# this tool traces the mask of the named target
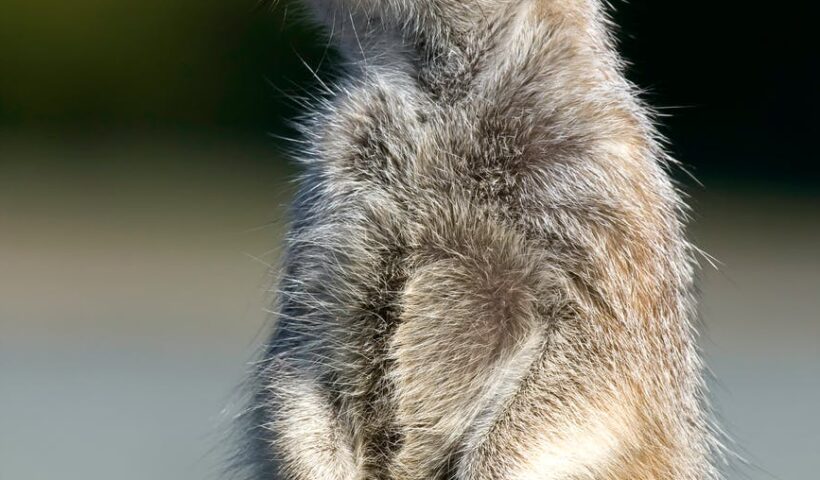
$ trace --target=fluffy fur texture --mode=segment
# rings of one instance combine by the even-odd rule
[[[304,178],[294,209],[276,307],[275,329],[255,378],[256,396],[247,417],[253,479],[314,480],[530,479],[551,480],[704,480],[718,477],[710,461],[713,450],[693,329],[693,250],[683,237],[683,205],[665,170],[667,161],[647,110],[624,77],[601,0],[310,0],[311,7],[350,61],[350,73],[312,113],[305,127]]]

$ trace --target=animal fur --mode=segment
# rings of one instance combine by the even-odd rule
[[[649,112],[623,75],[604,6],[600,0],[310,0],[310,7],[348,59],[349,74],[311,113],[304,127],[303,177],[284,256],[273,334],[255,377],[256,392],[247,427],[252,478],[292,480],[475,480],[494,479],[585,480],[700,480],[716,478],[698,354],[694,342],[693,249],[684,238],[684,205],[666,173],[667,162]]]

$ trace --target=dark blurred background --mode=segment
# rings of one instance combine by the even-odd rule
[[[115,133],[176,133],[260,137],[265,132],[283,133],[296,112],[285,94],[301,93],[315,83],[305,64],[327,74],[334,61],[324,61],[327,43],[297,20],[304,16],[287,1],[267,9],[254,0],[227,0],[115,2],[111,0],[84,0],[72,2],[33,2],[6,0],[0,19],[0,128],[7,132],[92,137]],[[759,8],[742,1],[700,2],[648,2],[618,3],[616,13],[624,56],[634,63],[628,76],[647,91],[647,99],[669,117],[662,122],[679,158],[703,176],[721,175],[732,181],[790,182],[816,186],[819,179],[808,143],[817,134],[818,84],[818,56],[811,25],[817,18],[809,2],[792,3],[786,8]]]
[[[291,2],[262,7],[256,0],[141,1],[79,0],[71,2],[6,0],[0,4],[0,479],[73,478],[171,479],[218,478],[224,445],[220,432],[234,410],[232,394],[263,335],[268,265],[274,264],[294,170],[278,137],[295,135],[289,123],[300,111],[289,97],[316,91],[317,82],[307,66],[328,80],[338,72],[337,57]],[[728,478],[812,478],[818,470],[820,371],[820,176],[813,142],[818,135],[818,51],[813,38],[818,16],[811,2],[757,5],[736,0],[673,2],[615,2],[622,51],[631,64],[628,74],[658,111],[673,153],[702,185],[679,169],[673,173],[690,195],[694,210],[690,236],[716,260],[717,270],[706,261],[701,276],[703,331],[701,343],[718,379],[712,383],[715,401],[729,433],[738,441],[732,448],[750,462],[726,467]]]

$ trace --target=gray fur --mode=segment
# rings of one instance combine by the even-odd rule
[[[599,0],[310,0],[311,7],[350,61],[350,74],[313,111],[303,130],[307,147],[300,157],[305,171],[284,258],[276,308],[275,330],[255,377],[256,392],[248,424],[253,479],[307,480],[537,479],[546,480],[704,480],[718,477],[710,461],[714,448],[703,398],[702,366],[694,343],[693,250],[683,236],[683,203],[664,170],[668,162],[648,111],[623,75],[603,6]]]

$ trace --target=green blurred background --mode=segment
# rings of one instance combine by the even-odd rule
[[[295,134],[287,122],[300,113],[288,96],[315,93],[316,83],[305,63],[332,82],[339,62],[316,30],[306,27],[292,3],[260,8],[255,0],[144,1],[82,0],[71,2],[6,0],[0,4],[0,480],[79,479],[218,479],[226,448],[223,433],[237,407],[234,395],[257,345],[264,339],[269,264],[274,265],[295,169],[277,138]],[[695,207],[690,233],[699,246],[719,260],[718,270],[705,263],[699,284],[702,292],[703,347],[718,380],[712,382],[713,395],[727,430],[738,442],[732,448],[750,462],[726,467],[729,479],[812,479],[820,469],[820,314],[820,179],[817,168],[818,57],[810,45],[810,5],[790,5],[788,11],[749,8],[743,1],[617,3],[623,50],[633,64],[627,72],[665,116],[662,124],[674,152],[704,185],[676,170]]]

